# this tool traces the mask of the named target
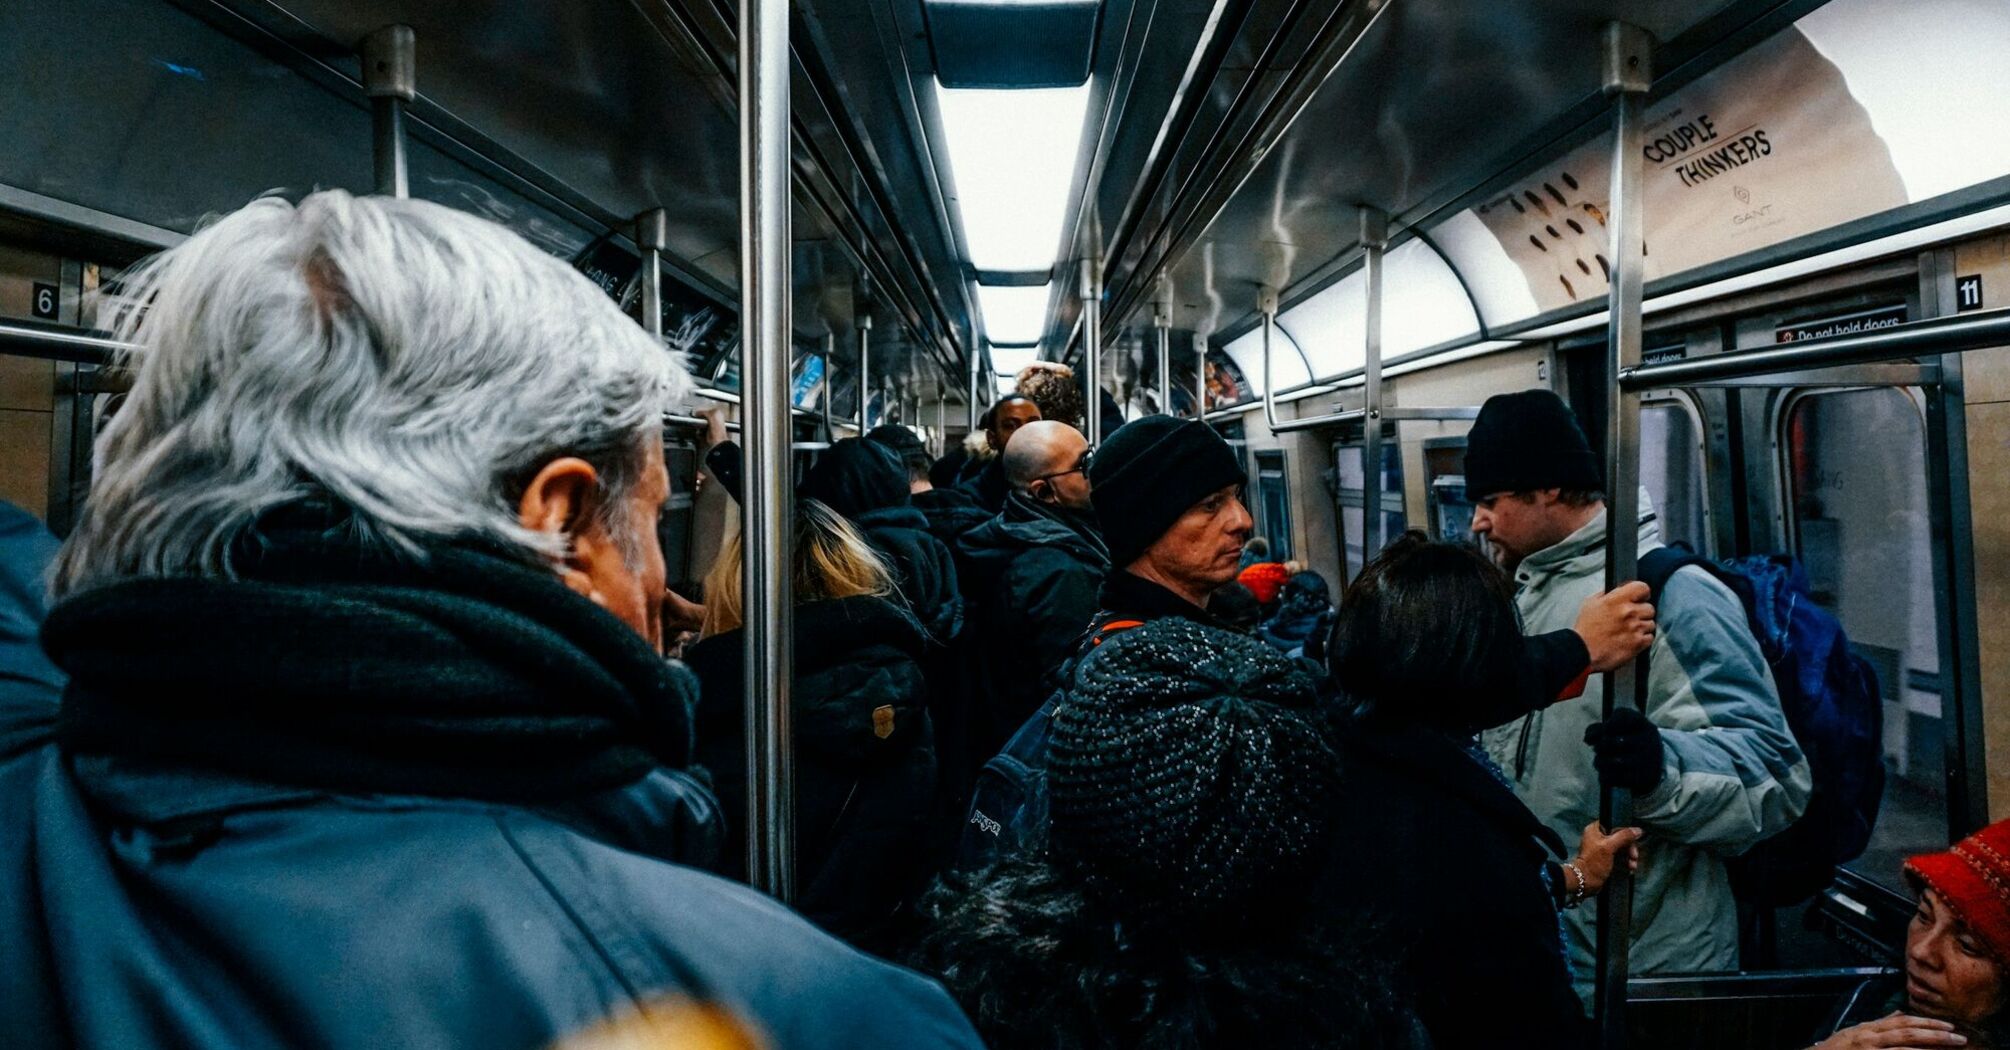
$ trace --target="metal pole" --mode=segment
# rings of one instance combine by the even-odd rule
[[[937,406],[935,434],[935,453],[938,457],[946,452],[946,389],[938,384],[937,389]]]
[[[1195,363],[1195,419],[1199,420],[1204,419],[1207,407],[1206,401],[1207,397],[1207,338],[1196,331],[1193,340]]]
[[[1604,32],[1604,93],[1614,100],[1614,129],[1608,233],[1612,269],[1609,292],[1606,459],[1608,535],[1605,582],[1608,590],[1637,577],[1641,396],[1618,382],[1623,372],[1640,365],[1642,350],[1643,220],[1642,116],[1645,94],[1651,83],[1652,39],[1643,29],[1614,21]],[[1612,1050],[1625,1046],[1625,1013],[1632,921],[1633,881],[1625,865],[1617,865],[1598,901],[1597,978],[1594,1005],[1602,1047]],[[1606,675],[1602,714],[1609,718],[1620,703],[1640,705],[1646,680],[1645,656]],[[1607,829],[1632,825],[1635,802],[1628,791],[1601,790],[1600,821]]]
[[[794,896],[794,793],[791,742],[792,612],[789,549],[791,511],[789,397],[791,345],[791,172],[789,0],[742,0],[738,10],[738,90],[740,129],[740,264],[743,341],[743,402],[746,473],[742,518],[745,657],[743,685],[746,708],[748,781],[747,866],[750,884],[787,902]]]
[[[835,350],[836,336],[834,331],[829,331],[826,336],[824,351],[822,391],[819,397],[825,442],[834,441],[835,437],[832,416],[832,404],[835,382]]]
[[[978,407],[978,388],[982,353],[973,345],[968,354],[968,395],[966,404],[967,414],[967,431],[975,434],[979,425],[980,413]]]
[[[1100,267],[1094,259],[1083,259],[1080,268],[1080,291],[1082,306],[1082,335],[1085,369],[1084,392],[1084,433],[1091,448],[1100,445],[1101,436],[1101,286]]]
[[[642,213],[635,221],[635,238],[641,253],[641,307],[643,328],[659,343],[663,337],[662,280],[661,252],[667,247],[667,213],[659,208]]]
[[[1360,222],[1360,239],[1364,249],[1366,288],[1363,403],[1363,567],[1379,553],[1388,539],[1384,534],[1382,507],[1382,339],[1384,254],[1388,239],[1387,216],[1377,209],[1363,208]]]
[[[372,101],[374,181],[376,194],[408,198],[407,155],[405,108],[416,96],[415,33],[410,26],[390,24],[367,35],[360,48],[364,89]]]
[[[1171,415],[1170,336],[1170,303],[1159,305],[1154,317],[1157,342],[1157,363],[1159,394],[1159,411],[1164,414]]]
[[[868,428],[869,396],[871,391],[870,352],[870,341],[871,321],[869,315],[860,314],[857,319],[859,346],[859,373],[858,382],[859,398],[857,431],[862,436]]]

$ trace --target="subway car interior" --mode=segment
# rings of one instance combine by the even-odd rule
[[[1406,529],[1468,545],[1484,494],[1465,486],[1467,436],[1489,396],[1542,387],[1563,397],[1600,454],[1615,517],[1655,517],[1661,537],[1711,559],[1788,554],[1876,680],[1883,793],[1867,843],[1812,897],[1746,914],[1735,972],[1628,972],[1628,907],[1602,898],[1594,1026],[1601,1047],[1808,1047],[1865,990],[1901,971],[1915,891],[1900,868],[2010,815],[2010,240],[2010,6],[1994,0],[799,0],[595,0],[541,5],[350,0],[25,0],[0,7],[0,496],[66,538],[90,500],[99,436],[143,366],[112,333],[99,291],[257,197],[334,189],[431,201],[496,222],[577,270],[689,366],[697,394],[662,424],[670,491],[658,532],[672,590],[694,596],[731,536],[743,536],[749,595],[787,595],[789,489],[833,443],[891,423],[911,430],[935,457],[982,443],[989,411],[1035,361],[1069,366],[1091,396],[1080,427],[1094,449],[1121,423],[1159,414],[1204,421],[1240,460],[1254,535],[1340,591]],[[748,879],[789,900],[788,717],[762,703],[787,694],[789,645],[748,599],[749,724]],[[747,451],[744,505],[705,477],[706,428],[717,416]],[[1640,551],[1623,539],[1608,550],[1608,580],[1632,579]],[[1645,671],[1613,671],[1608,696]]]

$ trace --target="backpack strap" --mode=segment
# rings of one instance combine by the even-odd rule
[[[1636,578],[1650,587],[1650,602],[1658,605],[1666,584],[1678,570],[1691,565],[1710,567],[1708,560],[1678,543],[1658,548],[1641,555],[1637,562]]]
[[[1119,619],[1111,621],[1101,626],[1094,635],[1090,643],[1091,648],[1098,646],[1110,636],[1134,628],[1143,626],[1144,621]]]

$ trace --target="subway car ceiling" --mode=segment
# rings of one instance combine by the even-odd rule
[[[966,400],[968,366],[1007,375],[1032,357],[1079,360],[1084,275],[1101,287],[1100,343],[1117,349],[1116,382],[1156,406],[1155,325],[1172,330],[1175,407],[1191,402],[1195,348],[1211,350],[1229,384],[1210,408],[1250,405],[1264,389],[1259,298],[1277,295],[1275,387],[1302,397],[1360,371],[1364,341],[1363,212],[1387,216],[1384,358],[1392,363],[1598,328],[1606,290],[1602,213],[1611,131],[1600,66],[1602,26],[1631,21],[1656,39],[1644,154],[1648,314],[1992,227],[2010,191],[2010,138],[1984,133],[2010,111],[2009,10],[1955,0],[1726,3],[1125,2],[1044,5],[1034,26],[1007,5],[823,0],[794,7],[790,96],[794,169],[793,320],[800,362],[833,354],[838,418],[855,419],[859,343],[901,401]],[[729,392],[737,377],[738,173],[733,10],[717,3],[517,5],[83,0],[0,10],[0,77],[9,78],[0,202],[9,213],[94,238],[100,261],[117,265],[264,191],[370,186],[370,113],[356,48],[374,29],[405,23],[417,36],[417,95],[410,107],[412,192],[503,221],[548,250],[632,284],[635,216],[664,209],[667,331],[692,330],[700,370]]]

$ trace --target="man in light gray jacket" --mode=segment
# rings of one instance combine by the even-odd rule
[[[1634,791],[1637,824],[1647,830],[1633,904],[1631,972],[1637,975],[1737,969],[1739,961],[1737,912],[1724,862],[1790,825],[1804,810],[1811,788],[1810,768],[1787,725],[1775,685],[1736,595],[1699,567],[1675,572],[1660,595],[1657,635],[1650,651],[1645,715],[1624,705],[1602,723],[1603,682],[1588,682],[1583,702],[1557,704],[1486,732],[1482,743],[1535,814],[1568,840],[1598,816],[1600,780]],[[1477,506],[1473,526],[1515,581],[1524,631],[1535,634],[1570,626],[1583,600],[1603,589],[1608,522],[1599,463],[1571,410],[1550,390],[1531,390],[1489,398],[1469,435],[1465,480]],[[1580,995],[1589,1000],[1594,967],[1595,909],[1567,911],[1564,926]],[[1642,553],[1662,545],[1650,502],[1643,496],[1638,526]]]

